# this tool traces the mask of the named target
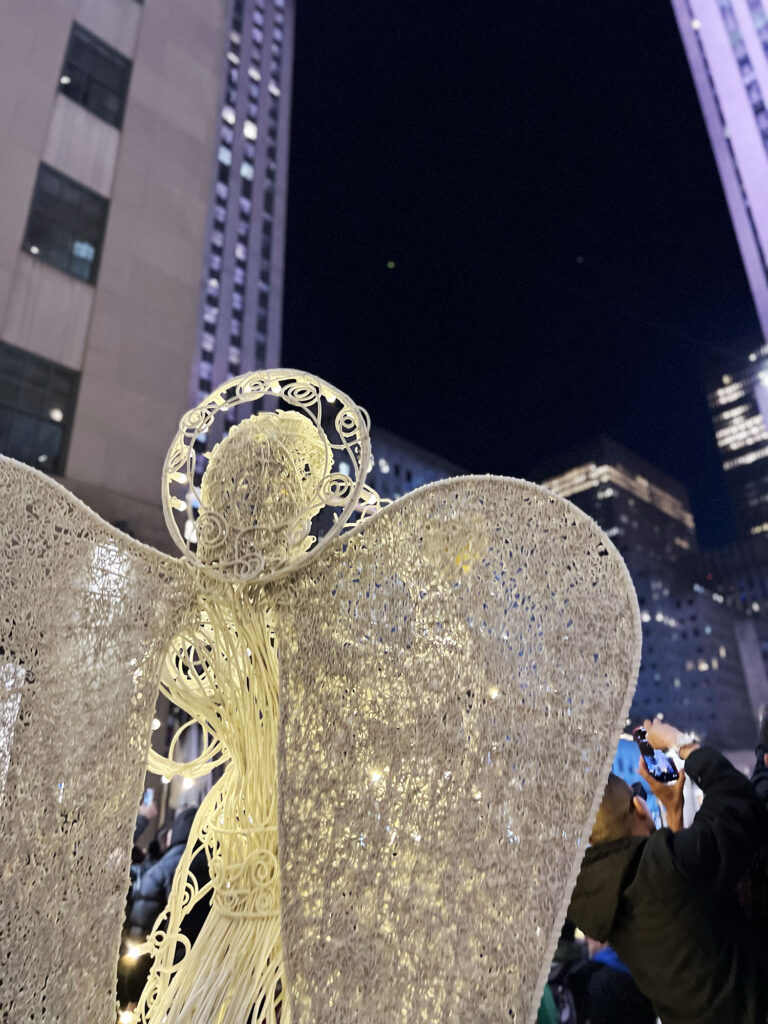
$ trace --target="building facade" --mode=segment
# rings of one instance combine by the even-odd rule
[[[170,548],[159,500],[162,463],[181,414],[209,383],[279,357],[288,118],[292,51],[292,8],[263,0],[172,0],[145,4],[138,0],[31,0],[0,10],[0,145],[4,157],[0,188],[0,450],[55,476],[107,519],[157,547]],[[218,272],[218,298],[213,347],[209,352],[212,278]],[[241,342],[236,359],[229,341],[236,331]]]
[[[723,596],[702,586],[695,526],[684,487],[622,446],[606,438],[600,438],[566,454],[544,467],[541,478],[545,487],[570,500],[590,515],[612,538],[627,564],[638,595],[643,631],[643,651],[638,683],[630,714],[633,724],[661,713],[679,727],[693,731],[725,749],[749,746],[755,739],[760,704],[768,695],[768,688],[757,634],[740,636],[736,633],[743,616],[726,602]]]
[[[282,306],[294,28],[294,0],[231,0],[228,15],[228,33],[223,65],[216,145],[209,162],[213,168],[197,340],[197,357],[190,369],[189,402],[195,404],[226,379],[250,370],[281,365]]]
[[[730,365],[729,371],[717,377],[708,388],[708,401],[716,441],[728,487],[735,521],[740,541],[748,541],[768,532],[768,347],[753,352],[739,364]]]
[[[768,7],[763,0],[671,0],[691,71],[764,337],[768,339],[768,168]]]
[[[365,481],[377,491],[381,498],[395,500],[410,491],[432,482],[454,476],[462,475],[463,469],[383,429],[373,426],[371,432],[371,440],[374,463]]]

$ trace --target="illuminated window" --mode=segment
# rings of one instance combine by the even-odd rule
[[[108,200],[45,164],[41,164],[38,172],[23,244],[24,249],[52,266],[90,283],[95,283],[108,212]]]
[[[6,343],[0,341],[0,452],[44,471],[60,475],[64,473],[67,449],[74,415],[79,379],[79,374],[58,364]]]
[[[122,124],[131,71],[131,61],[75,22],[72,27],[59,83],[59,91],[114,127],[120,128]]]

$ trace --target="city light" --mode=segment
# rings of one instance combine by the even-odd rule
[[[152,721],[152,731],[156,731],[160,729],[162,724],[160,720],[155,717]]]
[[[49,418],[53,421],[58,423],[63,422],[64,414],[61,408],[57,407],[52,407],[49,411]]]

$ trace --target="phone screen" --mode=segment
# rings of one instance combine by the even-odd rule
[[[633,735],[649,774],[655,779],[661,782],[673,782],[679,777],[678,772],[673,762],[662,752],[654,749],[647,739],[647,734],[644,728],[640,727],[634,730]]]
[[[154,788],[147,788],[144,794],[143,801],[144,805],[149,805],[153,803],[154,797]]]

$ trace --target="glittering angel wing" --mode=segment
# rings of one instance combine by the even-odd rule
[[[115,973],[128,878],[129,852],[148,748],[157,683],[153,665],[191,600],[190,573],[179,563],[128,538],[105,523],[59,485],[21,464],[0,456],[0,958],[0,1019],[9,1021],[112,1022],[115,1014]]]
[[[623,561],[598,527],[571,504],[533,485],[509,479],[479,477],[440,482],[402,499],[353,531],[302,572],[275,587],[281,675],[280,828],[284,953],[294,1024],[389,1024],[393,1021],[484,1024],[533,1021],[560,925],[637,677],[641,631],[634,591]]]

